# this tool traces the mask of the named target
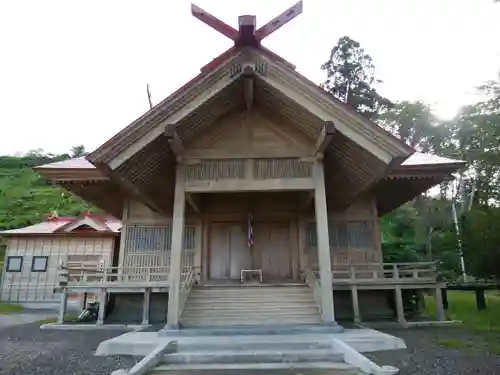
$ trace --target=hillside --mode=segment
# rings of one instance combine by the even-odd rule
[[[0,230],[17,228],[38,222],[47,214],[55,210],[62,216],[76,215],[92,207],[80,199],[57,187],[49,185],[43,178],[30,169],[35,166],[70,158],[69,154],[55,155],[38,152],[31,152],[22,157],[6,156],[0,156]]]

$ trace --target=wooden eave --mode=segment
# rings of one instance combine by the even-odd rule
[[[212,99],[238,79],[243,65],[249,63],[255,65],[257,79],[267,83],[267,91],[281,92],[288,101],[299,103],[315,116],[317,124],[333,120],[338,130],[347,137],[357,143],[362,147],[370,150],[377,149],[376,156],[388,164],[396,158],[401,161],[412,154],[414,150],[353,110],[292,69],[289,65],[270,57],[258,50],[245,48],[235,49],[226,55],[218,67],[203,72],[124,129],[88,156],[87,159],[107,174],[101,167],[106,163],[112,170],[116,169],[129,158],[163,133],[166,124],[177,124],[194,115],[197,107]],[[313,125],[309,132],[318,134],[322,125]],[[308,122],[300,121],[305,126],[309,126]],[[289,107],[282,112],[289,111]]]
[[[33,170],[41,175],[49,181],[57,183],[57,182],[76,181],[105,181],[110,179],[99,170],[95,168],[84,169],[82,168],[39,168],[35,167]]]

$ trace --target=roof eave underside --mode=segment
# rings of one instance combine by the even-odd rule
[[[196,98],[207,92],[214,91],[216,87],[224,89],[237,78],[235,69],[248,61],[263,68],[258,74],[259,79],[264,81],[271,87],[286,94],[294,101],[309,101],[311,111],[324,121],[336,121],[337,129],[349,138],[365,146],[372,143],[386,150],[390,159],[397,158],[399,163],[412,154],[414,150],[353,110],[283,63],[272,61],[263,54],[256,51],[243,50],[234,52],[217,68],[209,72],[201,74],[124,129],[88,156],[88,160],[98,167],[103,164],[108,164],[115,158],[129,148],[133,149],[136,142],[144,137],[144,141],[138,150],[158,137],[161,132],[162,125],[169,123],[176,123],[195,109],[190,107]],[[225,80],[225,84],[220,83]]]

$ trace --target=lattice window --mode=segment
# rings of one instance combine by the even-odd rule
[[[142,226],[134,225],[134,226],[126,226],[125,247],[126,252],[163,252],[171,249],[171,236],[172,232],[170,226]]]
[[[202,160],[199,164],[186,166],[185,173],[185,177],[187,181],[213,181],[231,179],[243,179],[245,172],[245,160],[241,159],[228,159],[226,160]]]
[[[345,248],[349,249],[370,248],[374,247],[374,232],[373,221],[351,221],[347,222],[329,222],[329,238],[330,246],[334,248]],[[308,223],[306,231],[306,237],[308,248],[315,248],[317,245],[316,223]]]
[[[312,176],[312,163],[300,161],[300,159],[288,159],[285,158],[281,159],[255,159],[254,164],[254,175],[255,179],[292,178],[307,178]]]
[[[172,228],[169,226],[144,226],[135,225],[126,227],[125,246],[125,251],[128,253],[142,252],[147,253],[152,253],[170,251],[172,239]],[[187,250],[191,250],[195,248],[195,227],[191,226],[186,226],[184,229],[183,248]]]

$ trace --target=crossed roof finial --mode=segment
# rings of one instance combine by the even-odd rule
[[[194,17],[213,28],[235,42],[235,46],[244,46],[259,47],[262,40],[302,13],[303,7],[302,0],[297,3],[258,29],[256,31],[256,16],[252,15],[243,15],[238,18],[239,29],[237,30],[194,4],[191,5],[191,11]]]

